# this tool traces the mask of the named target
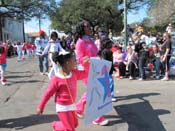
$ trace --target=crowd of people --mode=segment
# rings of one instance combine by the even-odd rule
[[[147,78],[145,77],[150,77],[151,72],[155,72],[155,76],[152,76],[157,80],[161,79],[166,81],[169,80],[170,62],[171,55],[173,59],[173,45],[175,40],[174,37],[175,32],[170,27],[171,31],[165,31],[162,35],[160,32],[155,35],[147,35],[152,33],[145,33],[143,25],[140,26],[134,31],[129,35],[129,39],[128,46],[124,49],[120,44],[120,42],[116,42],[114,46],[114,51],[113,55],[114,59],[114,63],[118,69],[120,78],[127,77],[126,72],[128,72],[129,78],[131,80],[136,79],[134,78],[139,77],[138,80],[144,80]]]

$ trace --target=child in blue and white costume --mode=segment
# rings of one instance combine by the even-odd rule
[[[60,40],[59,42],[58,37],[57,31],[56,33],[55,31],[51,33],[50,39],[42,54],[43,55],[49,53],[49,59],[52,65],[51,69],[48,74],[49,79],[51,79],[52,75],[53,77],[59,69],[58,65],[54,62],[52,58],[53,54],[53,53],[60,52],[65,52],[65,51],[60,44]]]

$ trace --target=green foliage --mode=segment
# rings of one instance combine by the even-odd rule
[[[1,7],[5,10],[4,11],[0,10],[0,17],[10,17],[20,19],[26,19],[28,20],[32,18],[32,17],[36,17],[40,14],[49,15],[55,12],[56,8],[57,8],[55,0],[37,0],[1,0],[0,3],[1,3],[0,6]]]
[[[117,8],[117,4],[115,0],[102,0],[104,1],[98,0],[62,0],[60,4],[60,6],[57,10],[51,17],[52,23],[52,27],[59,30],[70,31],[71,31],[78,22],[84,19],[90,21],[91,25],[94,27],[98,25],[103,26],[106,28],[112,28],[116,30],[117,31],[121,31],[122,27],[122,18],[121,14],[118,10]]]
[[[51,15],[52,26],[54,29],[68,31],[72,31],[75,25],[80,21],[84,19],[90,21],[90,22],[93,27],[93,28],[98,25],[103,27],[107,29],[112,28],[115,33],[120,33],[123,28],[123,13],[119,10],[118,9],[118,5],[120,0],[62,0],[59,7],[55,13]],[[147,3],[151,0],[127,0],[127,3],[128,11],[136,10],[142,6],[144,4],[149,4]]]

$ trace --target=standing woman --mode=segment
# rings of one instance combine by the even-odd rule
[[[172,46],[171,35],[166,32],[163,34],[163,41],[164,41],[162,45],[161,44],[161,49],[162,53],[161,60],[163,63],[163,64],[165,71],[165,75],[163,79],[160,79],[165,81],[169,80],[169,70],[170,68],[169,61],[171,57],[171,50]]]
[[[94,41],[91,36],[92,34],[90,25],[88,21],[83,20],[82,22],[78,23],[77,27],[76,25],[75,43],[76,43],[75,47],[76,51],[77,59],[79,63],[79,64],[83,65],[83,66],[85,70],[89,70],[90,66],[90,64],[88,63],[84,63],[84,58],[96,57],[98,52],[98,50],[95,44],[94,45]],[[86,92],[85,92],[79,101],[76,106],[77,106],[77,113],[79,117],[82,117],[83,115],[84,110],[86,102]],[[103,118],[105,117],[102,116],[93,121],[94,124],[103,125],[107,125],[108,123],[108,121]],[[88,80],[88,75],[83,81],[86,86],[87,86]]]

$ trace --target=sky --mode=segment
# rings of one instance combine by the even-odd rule
[[[127,17],[128,23],[129,24],[133,23],[134,22],[139,22],[143,20],[147,15],[146,12],[146,8],[142,8],[136,12],[129,12]],[[40,21],[36,18],[33,18],[31,21],[25,22],[25,31],[26,33],[31,32],[38,32],[39,30],[39,22],[37,21]],[[51,34],[49,33],[51,29],[50,30],[50,25],[51,23],[49,19],[42,19],[41,22],[41,29],[45,31],[47,34]]]
[[[130,24],[134,22],[138,22],[142,21],[146,16],[147,18],[146,7],[143,7],[136,12],[129,12],[127,17],[128,21],[128,24]]]

